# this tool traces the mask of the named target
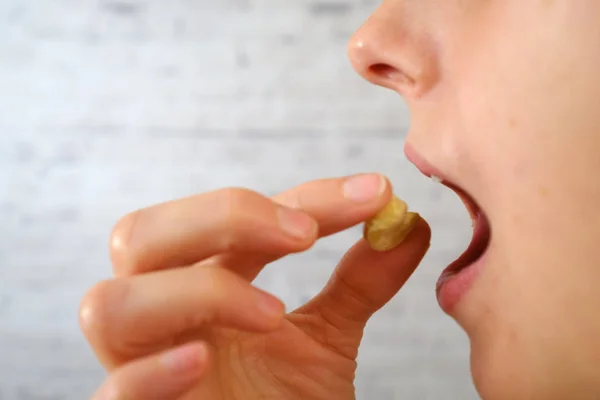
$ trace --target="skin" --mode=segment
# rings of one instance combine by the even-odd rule
[[[600,73],[600,2],[593,0],[385,0],[349,43],[349,55],[354,68],[367,80],[399,92],[410,107],[412,124],[406,147],[443,173],[445,179],[463,189],[480,205],[490,221],[492,240],[476,282],[450,313],[465,330],[471,342],[473,379],[483,399],[600,399],[599,294],[594,285],[600,281],[600,182],[593,174],[600,169]],[[346,254],[329,286],[305,307],[282,318],[265,319],[252,312],[250,279],[272,258],[307,249],[316,238],[284,245],[274,233],[261,238],[248,234],[251,214],[268,215],[273,205],[263,198],[239,213],[203,214],[202,204],[217,204],[210,193],[136,213],[118,224],[112,242],[116,278],[92,289],[82,304],[82,326],[99,357],[111,374],[94,399],[109,391],[128,393],[130,399],[151,399],[141,383],[145,374],[174,389],[170,398],[259,399],[352,399],[355,359],[365,321],[398,291],[424,255],[430,234],[424,222],[398,250],[377,255],[360,242]],[[320,234],[333,233],[373,216],[389,198],[389,188],[378,198],[361,203],[340,203],[339,180],[313,182],[281,195],[278,201],[293,207],[298,205],[319,227]],[[185,343],[196,343],[189,381],[182,383],[163,371],[157,353]],[[178,215],[195,215],[190,226],[181,226]],[[110,307],[125,300],[137,303],[136,307]],[[137,235],[130,236],[128,225],[138,226]],[[192,279],[196,289],[181,290]],[[136,321],[134,328],[116,321]],[[208,243],[205,249],[198,250],[198,243]]]
[[[266,264],[288,254],[306,250],[319,238],[335,233],[373,217],[392,197],[388,180],[376,173],[351,177],[313,181],[278,195],[271,199],[246,189],[228,188],[155,206],[125,216],[115,227],[110,243],[115,278],[98,284],[87,293],[81,304],[80,321],[82,328],[99,359],[111,374],[92,399],[227,399],[353,399],[356,358],[364,327],[369,318],[398,292],[420,262],[429,247],[430,229],[422,219],[403,244],[389,253],[376,252],[361,238],[342,259],[323,291],[299,309],[287,314],[279,300],[251,286],[251,282]],[[173,351],[179,351],[187,344],[182,363],[173,363]]]
[[[595,288],[600,279],[600,252],[597,242],[600,237],[600,182],[587,176],[600,169],[600,116],[598,112],[600,49],[600,3],[592,0],[562,1],[507,0],[393,1],[385,2],[352,39],[349,51],[355,67],[366,79],[401,93],[411,109],[412,123],[406,146],[443,173],[447,180],[461,187],[475,199],[491,221],[492,241],[479,277],[451,314],[466,331],[472,344],[472,372],[478,391],[484,399],[591,399],[600,397],[600,320],[598,313],[600,294]]]

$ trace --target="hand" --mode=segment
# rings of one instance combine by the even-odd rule
[[[317,400],[354,399],[354,377],[359,346],[367,320],[397,293],[423,258],[429,246],[430,232],[428,225],[422,220],[405,243],[390,252],[376,253],[361,238],[343,257],[325,288],[305,305],[287,315],[280,300],[250,285],[264,266],[288,254],[306,251],[319,238],[344,230],[371,217],[389,201],[391,194],[389,181],[377,175],[360,175],[356,177],[313,181],[271,198],[243,189],[224,189],[140,210],[123,218],[116,226],[111,239],[111,254],[116,278],[98,284],[87,293],[81,304],[80,317],[81,327],[109,376],[92,399],[151,400],[155,399],[194,400],[312,399]]]

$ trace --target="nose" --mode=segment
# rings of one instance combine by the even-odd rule
[[[390,2],[397,4],[391,6],[386,2],[376,10],[366,22],[352,37],[348,45],[348,55],[355,70],[364,78],[374,84],[394,90],[404,96],[410,96],[417,97],[422,95],[433,87],[438,78],[438,70],[436,63],[435,47],[422,22],[414,15],[410,16],[406,7],[396,5],[404,2]]]

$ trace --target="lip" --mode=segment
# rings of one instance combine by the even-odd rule
[[[404,147],[405,156],[421,173],[430,178],[433,176],[440,178],[442,182],[446,182],[447,180],[443,173],[430,164],[407,142]]]
[[[419,171],[428,177],[436,177],[440,179],[442,184],[455,192],[464,204],[470,216],[473,226],[473,234],[468,248],[453,262],[443,271],[438,280],[436,287],[437,300],[440,306],[447,314],[451,314],[459,302],[470,289],[475,281],[485,261],[491,238],[490,224],[483,210],[468,193],[449,181],[443,173],[430,164],[411,146],[407,143],[404,148],[407,159],[416,166]]]

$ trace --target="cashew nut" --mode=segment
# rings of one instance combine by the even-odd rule
[[[419,213],[409,212],[406,203],[394,195],[391,201],[378,213],[364,225],[363,237],[374,250],[382,252],[391,250],[401,244],[408,236],[420,218]]]

